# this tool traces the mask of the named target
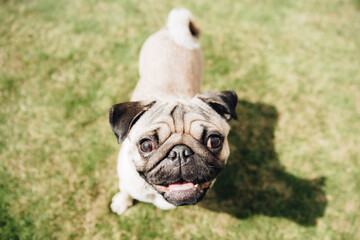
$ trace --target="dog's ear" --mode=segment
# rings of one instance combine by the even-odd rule
[[[220,92],[207,92],[202,94],[198,94],[197,97],[212,107],[214,110],[228,121],[230,121],[233,117],[233,119],[237,119],[237,116],[235,110],[238,99],[236,93],[233,91],[222,91]]]
[[[128,133],[131,128],[136,122],[155,102],[147,103],[148,104],[141,102],[137,101],[132,102],[126,102],[114,105],[109,111],[109,121],[112,129],[114,133],[118,140],[119,144],[125,139]]]

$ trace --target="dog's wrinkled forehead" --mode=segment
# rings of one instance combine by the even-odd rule
[[[145,134],[149,128],[149,132],[152,127],[154,132],[156,128],[163,129],[167,129],[168,132],[186,133],[199,138],[199,134],[205,130],[216,131],[223,135],[227,135],[229,130],[229,126],[227,122],[233,119],[238,119],[235,110],[237,100],[237,96],[235,92],[229,91],[222,91],[220,92],[207,92],[203,94],[199,94],[190,100],[158,101],[135,101],[116,104],[109,109],[109,123],[120,144],[127,137],[133,138]]]
[[[162,102],[157,102],[137,121],[129,135],[130,138],[139,138],[151,135],[155,132],[158,136],[161,143],[173,133],[183,134],[184,133],[189,134],[198,139],[200,139],[204,129],[211,131],[216,131],[226,136],[229,130],[229,126],[225,120],[208,105],[197,99],[194,99],[186,101]]]

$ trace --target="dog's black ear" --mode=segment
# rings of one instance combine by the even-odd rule
[[[228,121],[232,119],[237,119],[237,116],[235,110],[238,99],[236,93],[233,91],[222,91],[220,92],[208,92],[201,94],[197,95],[197,97],[212,107],[214,110]]]
[[[112,129],[118,140],[119,144],[125,139],[129,131],[134,124],[155,102],[152,102],[147,104],[137,101],[132,102],[126,102],[114,105],[109,111],[109,121]]]

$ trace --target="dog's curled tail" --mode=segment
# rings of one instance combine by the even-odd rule
[[[182,8],[176,8],[171,11],[168,16],[166,27],[167,27],[173,40],[179,45],[191,50],[194,49],[199,48],[199,40],[200,32],[198,28],[193,21],[192,13],[188,9]]]

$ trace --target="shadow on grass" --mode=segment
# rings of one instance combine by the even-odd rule
[[[232,128],[229,138],[231,154],[226,167],[219,176],[213,187],[209,192],[207,196],[199,205],[209,209],[222,212],[226,212],[239,218],[246,218],[256,214],[261,214],[276,217],[284,217],[304,226],[311,226],[316,225],[316,220],[324,215],[327,202],[324,190],[325,178],[321,177],[314,179],[301,179],[287,172],[279,161],[274,145],[275,138],[274,133],[278,118],[278,114],[276,108],[272,106],[260,103],[252,103],[244,101],[239,101],[237,108],[238,120],[231,123]]]

